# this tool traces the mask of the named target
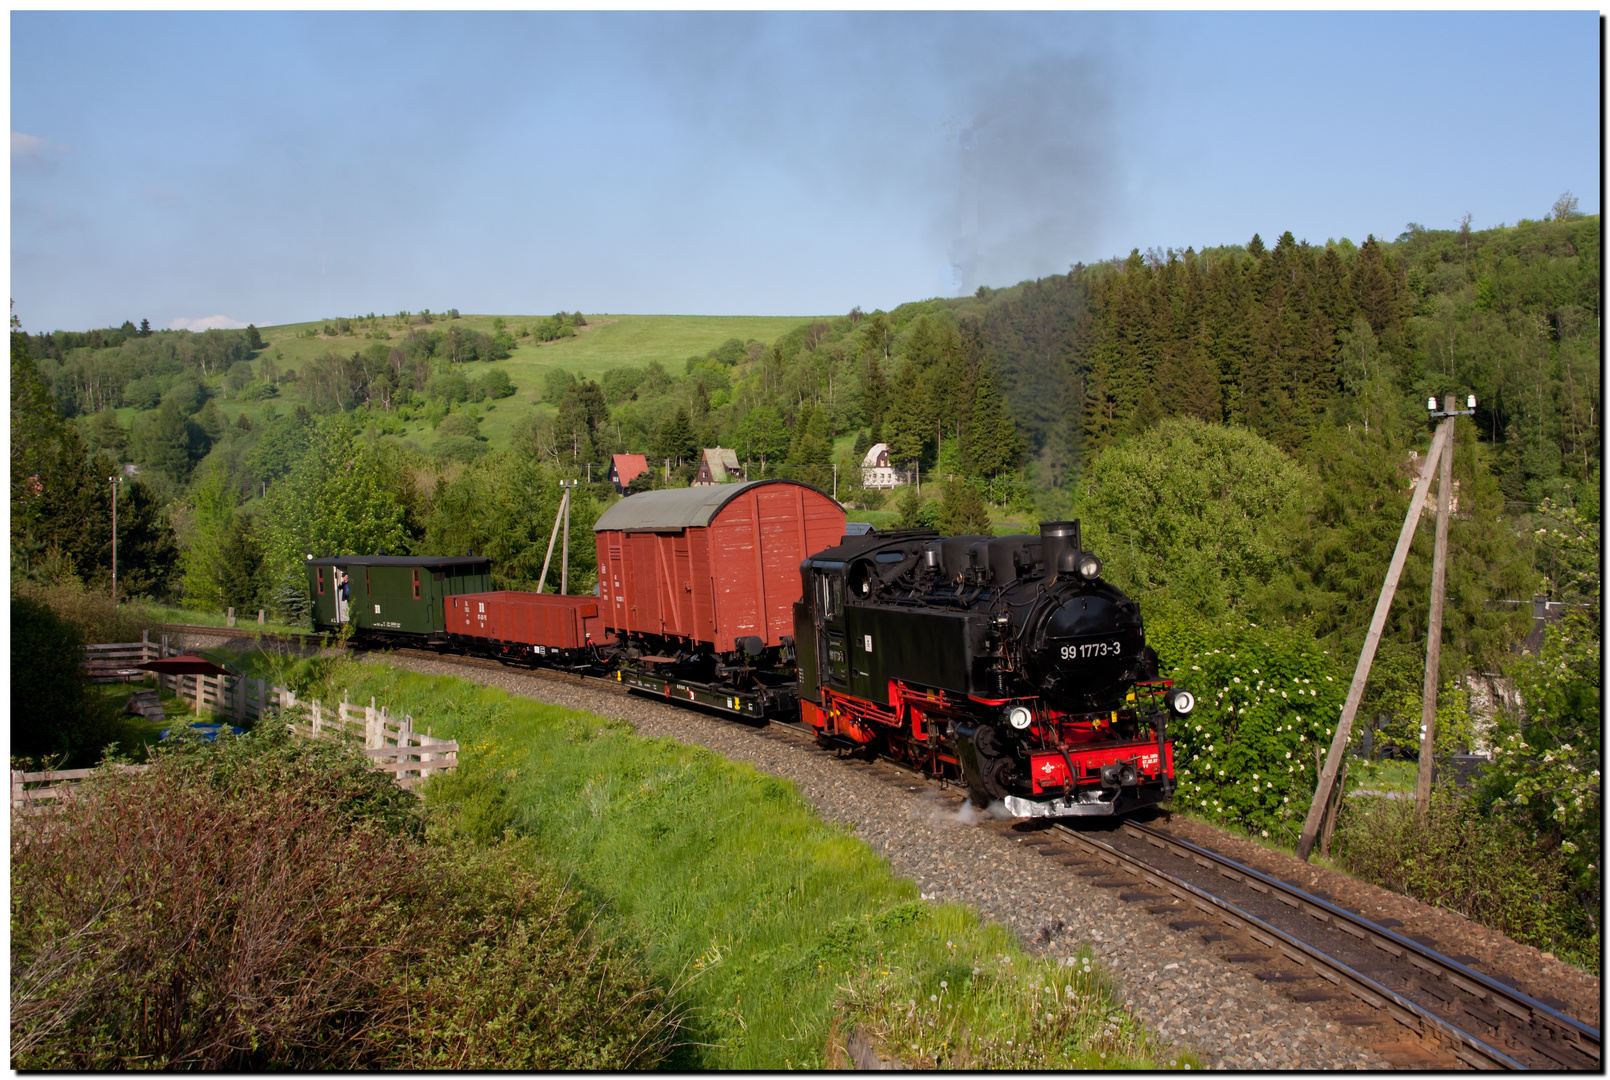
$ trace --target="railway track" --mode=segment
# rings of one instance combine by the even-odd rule
[[[1149,903],[1155,914],[1172,918],[1170,928],[1251,941],[1256,950],[1228,955],[1227,960],[1254,966],[1260,979],[1289,985],[1296,1000],[1367,1006],[1368,1014],[1340,1014],[1345,1023],[1388,1019],[1468,1066],[1479,1068],[1600,1070],[1599,1032],[1452,957],[1304,889],[1152,827],[1128,821],[1105,834],[1053,825],[1023,836],[1024,843],[1068,848],[1098,874],[1119,871],[1116,887],[1152,889],[1123,898]]]
[[[1361,1026],[1394,1024],[1426,1047],[1425,1067],[1601,1071],[1599,1032],[1466,963],[1474,958],[1442,955],[1425,940],[1393,930],[1394,920],[1376,922],[1335,903],[1321,893],[1272,876],[1158,828],[1131,821],[1108,827],[1047,822],[1001,822],[991,825],[1098,886],[1116,889],[1121,900],[1143,904],[1176,932],[1195,932],[1226,947],[1226,962],[1248,965],[1259,979],[1279,986],[1295,999],[1328,1010],[1339,1022]],[[909,791],[938,786],[959,804],[960,790],[887,760],[863,758],[819,743],[813,729],[801,723],[775,720],[753,727],[757,735],[848,758],[854,766]],[[636,697],[632,689],[612,679],[545,668],[515,669],[538,677]],[[462,666],[511,671],[497,660],[396,647],[393,652]],[[225,635],[227,628],[174,626],[189,632]],[[319,640],[317,635],[261,634],[284,640]]]

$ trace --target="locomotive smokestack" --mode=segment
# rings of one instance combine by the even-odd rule
[[[1042,552],[1048,577],[1053,578],[1075,574],[1079,555],[1081,551],[1080,522],[1076,521],[1042,522],[1040,528],[1042,543]]]

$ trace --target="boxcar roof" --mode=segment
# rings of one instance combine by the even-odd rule
[[[491,560],[487,557],[466,556],[460,557],[420,556],[337,556],[308,560],[308,565],[323,566],[419,567],[435,568],[472,565],[489,565]]]
[[[722,507],[745,491],[767,484],[786,484],[818,491],[814,487],[789,480],[772,479],[720,485],[651,491],[628,496],[607,509],[596,521],[595,532],[614,531],[655,531],[707,526]]]

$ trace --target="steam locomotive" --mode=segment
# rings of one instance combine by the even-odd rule
[[[1078,522],[1042,523],[1040,537],[940,537],[933,532],[849,537],[802,563],[802,598],[795,606],[795,633],[802,716],[823,738],[868,747],[936,775],[959,775],[977,806],[999,801],[1013,817],[1123,814],[1160,801],[1172,790],[1173,764],[1167,718],[1190,714],[1195,699],[1158,676],[1156,654],[1146,643],[1138,604],[1101,578],[1101,560],[1082,549]]]
[[[483,558],[356,556],[307,559],[316,630],[336,629],[350,621],[360,643],[404,643],[606,675],[638,691],[757,719],[779,717],[805,721],[825,743],[872,750],[965,783],[975,804],[999,803],[1013,816],[1114,815],[1157,803],[1170,792],[1174,767],[1166,720],[1191,712],[1192,696],[1159,677],[1136,603],[1101,578],[1101,561],[1081,548],[1078,523],[1047,523],[1038,537],[940,537],[931,531],[848,536],[842,507],[817,489],[788,480],[638,493],[610,507],[594,525],[600,578],[597,595],[577,597],[490,590],[490,562]]]

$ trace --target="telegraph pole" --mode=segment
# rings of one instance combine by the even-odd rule
[[[1428,811],[1434,770],[1434,734],[1440,674],[1441,637],[1444,612],[1450,506],[1452,482],[1453,430],[1458,416],[1474,416],[1475,397],[1467,397],[1467,410],[1458,410],[1455,398],[1450,394],[1444,400],[1443,411],[1437,411],[1435,398],[1427,400],[1431,418],[1440,419],[1439,436],[1446,432],[1440,466],[1432,583],[1422,707],[1422,719],[1416,801],[1417,813],[1422,816]]]
[[[561,573],[561,584],[560,595],[567,595],[568,581],[568,563],[571,491],[579,484],[577,480],[561,481],[561,485],[564,490],[561,512],[563,516],[564,535],[563,539]]]
[[[1433,439],[1430,451],[1422,466],[1413,496],[1364,643],[1352,681],[1323,766],[1295,853],[1303,862],[1308,859],[1316,840],[1348,743],[1352,724],[1356,716],[1391,605],[1430,487],[1432,476],[1451,431],[1449,426],[1440,426]]]
[[[569,491],[564,481],[561,480],[562,496],[546,551],[537,589],[537,593],[541,594],[544,589],[554,547],[561,527],[561,523],[568,520],[567,515],[568,507]],[[568,528],[566,534],[566,548],[568,548]]]
[[[123,479],[121,476],[108,477],[108,481],[112,484],[112,581],[111,592],[112,600],[115,606],[117,595],[117,493]]]

